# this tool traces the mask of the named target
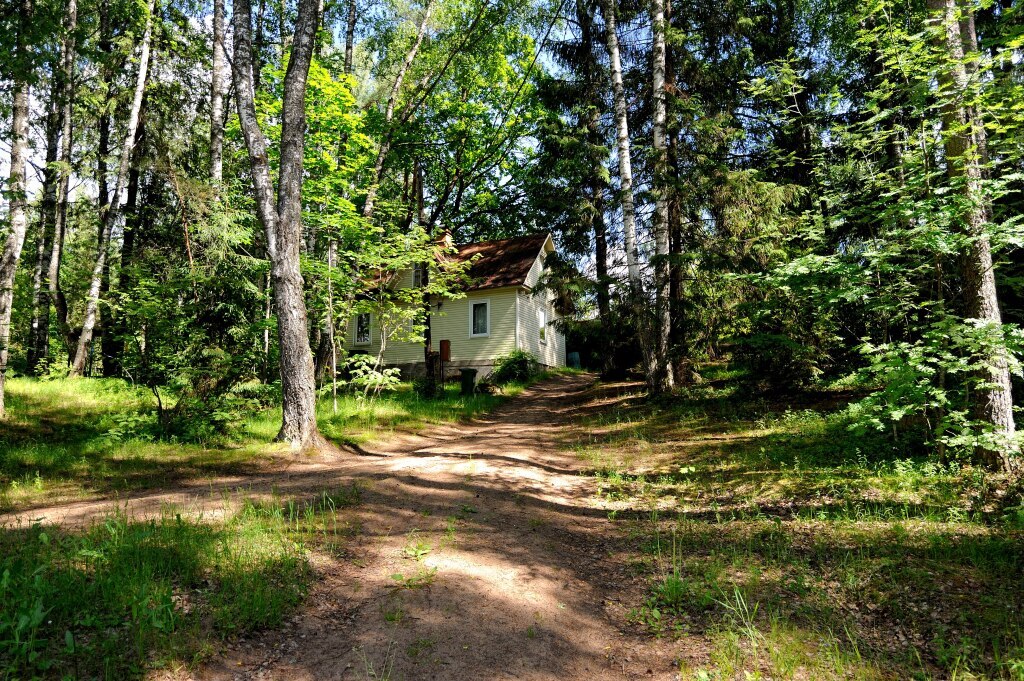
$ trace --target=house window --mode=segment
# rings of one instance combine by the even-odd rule
[[[489,335],[489,301],[483,301],[479,302],[471,302],[470,329],[470,337],[481,337]]]
[[[547,325],[548,321],[547,314],[547,310],[542,309],[538,311],[538,317],[539,339],[542,344],[547,342]]]
[[[355,344],[363,345],[367,345],[371,343],[370,320],[370,313],[361,313],[356,315],[356,321]]]
[[[417,263],[413,265],[412,276],[412,287],[422,287],[424,283],[423,270],[423,263]]]

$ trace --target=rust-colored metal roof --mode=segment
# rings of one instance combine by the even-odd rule
[[[524,285],[528,274],[535,260],[550,236],[546,232],[522,237],[465,244],[457,246],[457,260],[463,262],[474,258],[468,272],[470,280],[467,291]]]

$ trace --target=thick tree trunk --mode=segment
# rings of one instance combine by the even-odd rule
[[[211,181],[218,194],[223,177],[223,150],[224,128],[223,103],[224,92],[223,81],[223,75],[225,63],[224,36],[224,0],[214,0],[212,59],[211,88],[211,106],[210,173]]]
[[[9,182],[7,188],[9,203],[10,228],[0,256],[0,419],[5,418],[5,384],[9,351],[15,274],[25,240],[27,227],[26,204],[26,162],[28,154],[29,82],[27,71],[29,67],[27,34],[33,8],[32,0],[22,0],[20,8],[21,13],[16,58],[19,62],[14,69],[21,76],[14,84]]]
[[[656,393],[670,391],[673,387],[673,375],[668,361],[671,332],[670,291],[670,265],[668,160],[666,134],[666,29],[664,0],[652,0],[651,12],[653,41],[652,88],[653,110],[652,133],[655,159],[654,188],[656,203],[653,224],[655,243],[655,327],[656,341],[654,375],[650,377],[651,386]]]
[[[317,0],[300,0],[291,53],[284,81],[280,165],[276,206],[274,199],[265,139],[256,119],[254,96],[250,0],[237,0],[234,4],[234,74],[237,108],[249,155],[255,190],[257,213],[267,235],[278,324],[283,401],[282,426],[277,439],[288,442],[295,450],[320,445],[320,437],[317,429],[314,366],[309,344],[307,318],[299,257],[302,238],[301,211],[301,191],[305,126],[305,90],[317,26]]]
[[[623,215],[623,229],[629,282],[635,296],[640,290],[641,286],[636,237],[636,227],[631,160],[631,150],[626,99],[623,82],[621,60],[616,24],[616,13],[615,0],[600,0],[606,28],[606,44],[610,59],[610,71],[617,131],[616,136],[620,184],[620,198]]]
[[[149,0],[146,23],[140,50],[139,66],[133,100],[113,194],[102,218],[100,244],[87,298],[83,325],[71,371],[71,376],[81,376],[84,371],[97,320],[101,286],[107,267],[111,231],[119,215],[121,196],[125,186],[134,148],[148,72],[155,0]]]
[[[49,268],[48,262],[52,248],[53,229],[57,208],[57,194],[58,172],[55,166],[59,151],[60,114],[61,110],[60,102],[64,94],[60,79],[54,78],[46,125],[46,152],[41,205],[39,217],[39,236],[33,278],[33,304],[30,335],[27,356],[27,367],[29,374],[38,374],[39,364],[48,356],[49,340],[49,309],[47,276]]]
[[[385,110],[385,135],[381,142],[364,205],[362,216],[367,219],[372,218],[375,207],[375,201],[382,175],[385,161],[390,149],[390,130],[387,129],[393,118],[396,104],[404,79],[416,56],[423,41],[433,6],[432,0],[427,0],[421,22],[418,29],[416,40],[404,59],[390,91]]]
[[[970,96],[968,66],[965,62],[965,43],[975,41],[974,35],[963,35],[961,28],[970,11],[966,8],[958,8],[956,0],[928,0],[928,5],[940,27],[941,39],[949,61],[939,79],[946,90],[946,102],[943,106],[944,147],[948,175],[959,182],[966,199],[966,207],[960,218],[963,229],[972,240],[964,261],[963,283],[966,294],[966,316],[988,326],[999,327],[1002,323],[994,274],[990,242],[985,230],[988,210],[982,187],[983,172],[982,161],[985,150],[985,131],[977,110],[961,103]],[[1015,432],[1008,358],[1002,352],[988,359],[990,365],[983,378],[983,387],[977,388],[975,411],[977,417],[992,424],[998,434],[1005,436],[1008,445],[997,449],[980,451],[979,455],[990,468],[1010,472],[1020,467],[1018,452],[1010,444]],[[974,52],[975,46],[970,44],[967,51]]]

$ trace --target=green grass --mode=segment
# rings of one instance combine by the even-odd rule
[[[612,407],[595,411],[578,429],[576,452],[594,468],[599,495],[626,538],[628,564],[649,583],[646,594],[632,605],[629,621],[652,635],[689,642],[679,664],[682,679],[1024,679],[1024,525],[1019,512],[1000,510],[991,478],[965,461],[938,462],[920,455],[911,433],[889,437],[854,433],[842,408],[849,395],[832,392],[768,399],[747,394],[734,383],[722,381],[655,402],[638,393],[622,395]]]
[[[310,551],[337,548],[351,530],[342,510],[359,501],[358,487],[322,493],[313,499],[248,503],[235,515],[220,523],[190,521],[168,512],[158,520],[135,522],[113,515],[78,533],[38,526],[0,531],[0,678],[139,678],[150,668],[191,665],[213,652],[222,639],[255,629],[278,626],[304,597],[311,575],[308,557]]]
[[[16,378],[7,382],[7,420],[3,422],[4,436],[0,442],[0,510],[11,510],[41,503],[53,503],[74,498],[115,495],[139,489],[171,485],[186,480],[202,479],[222,475],[241,475],[256,471],[270,451],[264,443],[250,438],[231,447],[154,440],[148,436],[134,437],[132,424],[147,420],[155,409],[155,400],[149,392],[112,379],[42,380]]]
[[[8,419],[3,424],[4,436],[0,441],[0,512],[83,498],[110,497],[135,491],[224,476],[244,476],[259,472],[283,447],[272,442],[280,426],[280,408],[269,408],[244,414],[234,436],[203,444],[159,439],[154,436],[156,399],[147,391],[114,379],[39,380],[17,377],[7,382]],[[415,432],[432,425],[463,420],[488,411],[524,389],[522,385],[507,386],[499,395],[460,396],[457,385],[449,383],[440,398],[430,400],[419,397],[408,383],[370,400],[349,394],[339,395],[336,415],[329,398],[318,403],[319,426],[326,437],[340,443],[363,444],[389,437],[397,432]]]

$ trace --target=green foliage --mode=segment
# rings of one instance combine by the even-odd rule
[[[510,383],[526,383],[539,372],[539,365],[536,358],[531,353],[521,350],[515,350],[495,360],[494,368],[489,377],[490,381],[497,385],[502,385]]]
[[[363,354],[353,354],[345,359],[341,364],[341,369],[348,377],[339,383],[365,395],[372,394],[376,395],[384,391],[393,391],[401,384],[400,370],[396,368],[381,368],[378,362],[373,357]]]

